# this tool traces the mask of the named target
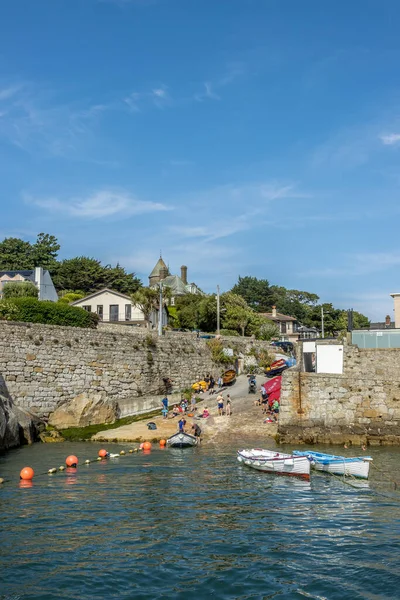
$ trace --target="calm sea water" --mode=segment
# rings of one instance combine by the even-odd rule
[[[35,477],[32,487],[20,488],[18,480],[19,470],[29,464],[38,473],[62,464],[67,454],[76,453],[82,462],[97,455],[99,446],[90,444],[62,444],[25,447],[0,457],[0,476],[13,480],[0,487],[0,600],[157,599],[270,599],[391,599],[400,597],[400,491],[396,491],[388,477],[400,480],[400,451],[396,449],[372,449],[375,467],[370,482],[355,488],[329,476],[315,475],[310,482],[258,473],[236,463],[235,448],[230,447],[181,450],[155,450],[146,455],[135,454],[87,466],[81,464],[76,472]],[[107,446],[112,452],[128,446]]]

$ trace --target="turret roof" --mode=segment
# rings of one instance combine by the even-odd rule
[[[163,260],[161,256],[160,257],[152,271],[150,275],[150,277],[157,276],[161,275],[160,274],[161,269],[167,269],[168,272],[168,268],[167,266]]]

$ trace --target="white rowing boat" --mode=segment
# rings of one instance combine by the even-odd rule
[[[370,464],[373,459],[367,456],[357,457],[350,457],[338,456],[311,451],[294,451],[293,455],[300,457],[307,457],[310,462],[312,467],[316,470],[328,472],[336,475],[351,476],[368,480]]]
[[[179,432],[167,439],[166,445],[172,447],[176,447],[183,448],[195,446],[198,442],[198,438],[189,434],[183,432]]]
[[[237,456],[238,461],[254,469],[277,474],[298,476],[308,480],[310,477],[310,462],[307,457],[295,456],[262,449],[247,449],[238,451]]]

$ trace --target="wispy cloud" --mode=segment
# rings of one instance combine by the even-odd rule
[[[194,95],[194,99],[198,102],[202,102],[206,99],[220,101],[222,96],[215,90],[219,90],[231,84],[244,73],[244,67],[243,63],[231,63],[228,67],[226,73],[214,80],[210,80],[203,82],[203,90]]]
[[[307,275],[327,277],[348,276],[358,276],[371,274],[376,272],[380,272],[400,265],[400,254],[397,250],[392,253],[367,253],[347,254],[337,258],[337,262],[342,263],[337,267],[332,267],[311,269],[299,275]]]
[[[64,214],[70,217],[86,219],[99,219],[107,217],[116,216],[123,218],[154,212],[171,210],[171,207],[164,204],[141,200],[137,198],[125,191],[104,190],[100,190],[84,197],[73,197],[61,200],[60,198],[56,197],[43,198],[26,195],[24,197],[25,201],[36,206],[52,213],[59,213]]]
[[[379,136],[381,141],[385,145],[394,145],[400,143],[400,134],[395,133],[391,133],[389,134],[384,134]]]
[[[204,89],[202,92],[195,94],[194,99],[199,102],[201,102],[206,99],[219,100],[221,100],[220,96],[213,91],[213,88],[211,83],[210,82],[206,82],[202,85],[204,85]]]
[[[154,106],[160,109],[172,104],[172,99],[169,93],[167,86],[163,85],[158,87],[154,88],[149,91],[140,92],[136,91],[132,92],[123,98],[123,102],[127,105],[130,111],[135,112],[140,112],[149,105]]]
[[[23,86],[19,85],[14,85],[16,86],[11,86],[6,88],[0,89],[0,101],[8,100],[17,94],[21,88]]]

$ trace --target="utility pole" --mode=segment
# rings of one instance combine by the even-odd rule
[[[163,329],[162,319],[163,313],[163,299],[162,286],[162,282],[160,282],[160,290],[159,309],[158,329],[158,335],[162,337]]]
[[[323,307],[321,304],[321,335],[323,339],[324,337],[324,314]]]
[[[220,335],[220,288],[218,284],[217,287],[217,335]]]

